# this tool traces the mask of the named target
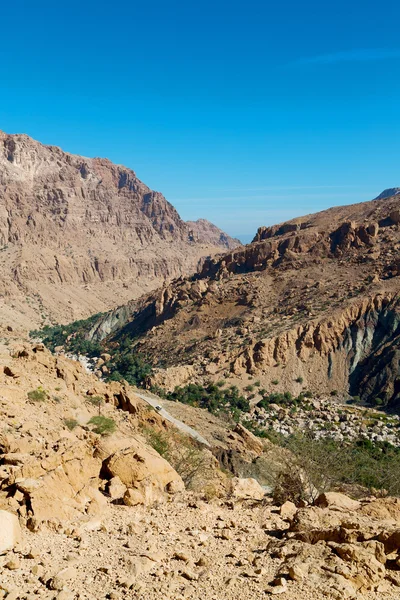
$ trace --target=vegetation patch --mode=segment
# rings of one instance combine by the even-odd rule
[[[103,436],[110,435],[115,432],[116,428],[116,424],[114,420],[110,418],[106,417],[102,415],[98,415],[91,418],[88,423],[94,426],[93,431],[98,434]]]
[[[30,331],[30,338],[38,338],[53,352],[57,346],[63,346],[65,352],[69,352],[75,354],[82,354],[90,357],[98,355],[103,351],[99,343],[89,341],[86,337],[93,325],[102,316],[101,312],[85,320],[79,320],[69,324],[65,325],[46,326],[39,330]]]
[[[28,392],[27,395],[28,399],[34,402],[42,402],[46,400],[47,400],[48,396],[47,392],[40,386],[39,387],[35,389]]]
[[[377,490],[384,490],[391,495],[400,496],[400,449],[386,442],[373,442],[363,439],[343,444],[330,438],[315,439],[310,435],[298,432],[288,438],[269,430],[268,434],[269,440],[289,451],[285,463],[275,476],[274,486],[275,490],[275,499],[280,502],[290,499],[297,504],[302,500],[309,502],[315,500],[314,496],[322,492],[340,488],[344,485],[361,486],[373,492]]]
[[[229,388],[223,389],[217,385],[211,383],[205,387],[198,384],[189,384],[183,387],[176,387],[174,391],[165,396],[170,400],[177,401],[197,407],[204,408],[215,414],[226,413],[230,413],[235,420],[239,420],[240,412],[250,412],[250,407],[249,400],[242,396],[236,386],[230,386]]]
[[[142,430],[149,444],[162,456],[166,459],[182,478],[187,489],[204,489],[205,482],[212,477],[209,456],[201,449],[188,437],[176,430],[160,431],[149,427]]]

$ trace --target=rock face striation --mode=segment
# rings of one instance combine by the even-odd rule
[[[102,158],[90,159],[66,153],[54,146],[45,146],[24,135],[10,135],[0,132],[0,293],[5,302],[2,318],[7,322],[17,322],[27,326],[43,322],[48,318],[67,321],[107,309],[159,285],[164,281],[195,270],[200,258],[240,244],[209,223],[204,221],[186,224],[162,194],[151,190],[138,179],[133,171]]]
[[[398,251],[400,247],[400,196],[394,196],[356,205],[336,208],[271,227],[260,227],[252,244],[203,261],[196,275],[190,278],[181,278],[153,293],[104,316],[93,327],[91,336],[109,343],[125,337],[139,338],[137,348],[153,359],[162,359],[168,368],[173,370],[173,385],[184,383],[183,365],[191,378],[218,380],[225,375],[244,382],[250,375],[261,381],[263,387],[272,391],[299,393],[303,387],[318,393],[340,392],[370,400],[377,398],[396,407],[400,398],[400,382],[398,378],[400,322],[399,316],[400,288]],[[158,377],[160,383],[166,380],[164,369]],[[183,379],[175,378],[179,366]]]

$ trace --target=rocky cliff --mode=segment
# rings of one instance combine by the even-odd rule
[[[52,319],[65,321],[104,310],[157,286],[166,280],[195,270],[200,258],[233,246],[236,242],[211,225],[186,224],[171,204],[158,192],[152,191],[138,179],[133,171],[102,158],[90,159],[65,153],[60,148],[42,145],[25,135],[8,135],[0,132],[0,289],[3,305],[1,321],[8,324],[19,323],[28,327]]]
[[[346,207],[339,207],[272,227],[259,229],[253,243],[203,262],[196,276],[180,279],[150,295],[106,315],[96,323],[91,333],[92,337],[105,340],[106,344],[121,338],[139,338],[135,345],[154,363],[172,370],[173,385],[184,382],[183,364],[191,377],[218,379],[227,377],[245,384],[249,377],[259,379],[263,388],[298,393],[303,389],[360,396],[365,401],[379,399],[395,408],[400,396],[400,381],[397,374],[399,361],[399,272],[400,223],[399,196],[388,198]],[[160,370],[159,381],[166,383],[165,370]],[[177,366],[180,370],[181,382],[175,378]]]

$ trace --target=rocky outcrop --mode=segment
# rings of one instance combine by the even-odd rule
[[[211,224],[197,224],[198,233],[193,234],[194,225],[185,223],[174,208],[161,193],[152,191],[140,181],[132,170],[100,158],[90,159],[66,153],[54,146],[45,146],[24,135],[10,135],[0,132],[0,250],[2,254],[0,293],[8,302],[14,322],[38,322],[35,312],[59,321],[72,319],[108,308],[157,286],[167,279],[194,271],[200,258],[232,246],[235,242]],[[14,303],[21,294],[23,299]],[[29,304],[23,303],[28,296]]]
[[[195,221],[187,221],[187,224],[190,230],[190,235],[193,240],[219,247],[220,246],[227,249],[232,249],[241,245],[240,240],[231,237],[206,219],[199,219]]]
[[[400,242],[398,195],[358,205],[335,208],[276,226],[260,228],[253,243],[203,261],[196,275],[189,278],[179,278],[153,293],[102,316],[93,326],[88,338],[104,341],[105,345],[134,339],[135,347],[158,365],[153,382],[168,387],[184,384],[191,378],[202,380],[232,377],[243,381],[249,376],[259,379],[262,387],[270,391],[300,393],[299,383],[313,392],[350,394],[368,402],[378,398],[380,403],[396,408],[400,391],[397,374],[399,325],[398,308],[400,264],[397,255]]]
[[[128,505],[132,506],[138,504],[151,504],[164,497],[165,492],[173,490],[175,492],[184,490],[184,485],[181,478],[166,460],[161,457],[157,452],[138,440],[130,440],[126,442],[127,447],[121,448],[103,460],[102,472],[103,476],[110,479],[117,477],[126,486],[127,490],[124,497]]]
[[[394,187],[396,188],[390,188],[386,189],[374,199],[379,200],[384,199],[395,196],[400,194],[400,188],[398,187]]]
[[[289,528],[284,534],[282,541],[270,543],[270,550],[274,556],[283,560],[277,578],[282,578],[300,583],[307,580],[308,584],[321,592],[325,591],[331,598],[357,598],[371,590],[382,592],[389,591],[391,581],[396,585],[400,584],[397,574],[397,565],[400,552],[400,540],[398,528],[398,504],[394,504],[391,498],[379,500],[368,500],[357,502],[341,494],[331,493],[317,499],[316,507],[301,508],[294,514],[288,516]]]
[[[14,512],[34,531],[44,523],[56,523],[84,520],[100,515],[106,510],[108,501],[124,502],[128,505],[148,505],[165,500],[168,496],[184,489],[182,479],[169,463],[146,443],[139,433],[144,427],[152,427],[163,431],[169,427],[155,411],[149,411],[146,404],[127,387],[116,382],[109,385],[100,382],[77,362],[61,356],[54,356],[42,344],[13,346],[0,375],[0,413],[4,428],[0,438],[0,507]],[[11,532],[16,517],[8,520],[0,510],[0,524],[4,516],[4,532],[0,526],[0,549],[9,539],[7,523]],[[113,426],[108,431],[96,430],[94,416]]]

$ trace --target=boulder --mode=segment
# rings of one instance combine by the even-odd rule
[[[103,497],[98,490],[101,461],[93,456],[93,449],[90,444],[82,441],[71,442],[67,440],[59,441],[59,451],[52,454],[40,463],[34,456],[28,456],[21,466],[13,471],[13,481],[18,489],[23,492],[29,501],[30,509],[37,522],[47,521],[51,519],[68,520],[78,517],[85,511],[92,513],[101,507]]]
[[[126,491],[127,491],[127,487],[121,481],[119,477],[113,477],[109,482],[107,488],[108,495],[110,496],[111,500],[115,500],[123,498]]]
[[[230,480],[229,485],[230,488],[229,491],[232,497],[239,500],[243,499],[249,499],[260,500],[264,498],[265,494],[265,490],[261,486],[255,479],[251,478],[239,478],[235,477]]]
[[[9,512],[4,510],[0,510],[0,555],[4,554],[9,551],[13,549],[15,545],[19,543],[21,539],[21,530],[17,516]]]
[[[148,446],[138,439],[131,438],[129,447],[117,450],[103,462],[103,471],[106,476],[113,478],[117,477],[128,489],[124,496],[124,503],[132,505],[141,503],[150,504],[159,499],[168,490],[180,491],[184,489],[184,485],[182,479],[169,463],[152,448]]]
[[[264,445],[262,441],[242,425],[238,423],[233,431],[236,433],[242,438],[246,445],[247,449],[254,452],[258,455],[261,455],[264,449]]]
[[[285,520],[285,519],[290,520],[293,518],[297,511],[297,507],[294,503],[290,501],[286,501],[280,508],[280,514],[281,518]]]
[[[321,493],[315,501],[315,505],[324,508],[329,508],[335,510],[351,511],[359,509],[361,505],[360,502],[356,501],[341,493],[333,492]]]

